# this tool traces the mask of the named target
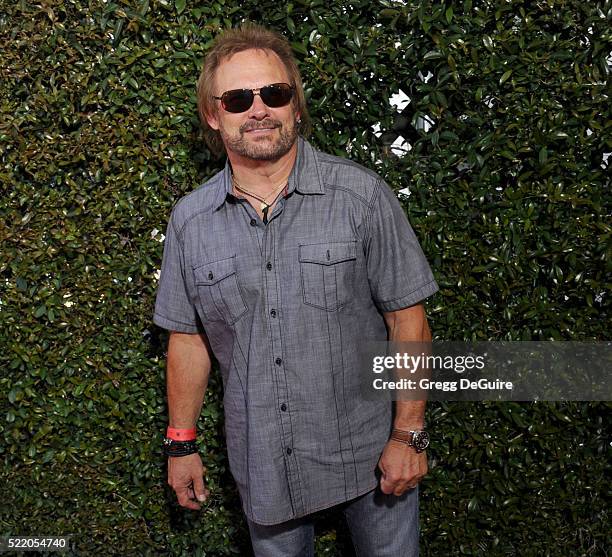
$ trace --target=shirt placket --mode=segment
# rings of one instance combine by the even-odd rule
[[[285,199],[281,199],[277,204],[267,225],[264,230],[263,269],[265,297],[266,317],[268,321],[269,343],[268,365],[272,372],[276,387],[274,395],[279,423],[280,437],[278,450],[282,451],[289,491],[294,512],[297,516],[305,511],[301,493],[301,485],[291,421],[295,417],[295,410],[291,405],[290,395],[287,383],[281,331],[283,315],[280,305],[280,262],[278,256],[278,240],[281,236],[279,229],[281,225],[280,215],[283,210]]]

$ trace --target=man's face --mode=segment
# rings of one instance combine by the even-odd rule
[[[228,154],[233,154],[256,160],[277,160],[290,151],[297,138],[296,112],[292,101],[286,107],[270,108],[264,103],[259,95],[255,95],[253,105],[243,113],[231,113],[222,108],[221,101],[216,100],[216,111],[207,117],[207,121],[211,128],[219,131]],[[220,96],[226,91],[234,89],[256,89],[275,83],[287,83],[291,84],[283,63],[273,51],[250,49],[235,54],[223,60],[216,71],[214,92],[216,96]]]

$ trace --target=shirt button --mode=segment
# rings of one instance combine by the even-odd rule
[[[271,317],[275,318],[276,316],[276,310],[274,309],[273,308],[270,312]]]
[[[282,359],[277,357],[275,361],[276,365],[280,366],[282,363]]]
[[[287,455],[291,455],[292,453],[292,449],[289,447],[287,447],[286,450]]]
[[[251,219],[250,221],[250,225],[252,226],[256,226],[257,224],[257,223],[256,219]]]
[[[280,407],[283,412],[285,412],[287,409],[287,405],[284,403],[282,403]]]
[[[267,271],[268,270],[271,270],[272,269],[272,265],[271,262],[268,262],[266,266]]]
[[[213,273],[211,272],[209,272],[208,277],[209,280],[212,280],[213,278]]]

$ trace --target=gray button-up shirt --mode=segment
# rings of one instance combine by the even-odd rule
[[[436,292],[437,286],[417,240],[400,205],[390,188],[374,173],[350,161],[318,152],[300,137],[297,156],[285,196],[279,199],[266,226],[246,200],[232,196],[230,166],[178,202],[168,223],[154,322],[165,329],[189,333],[205,331],[223,377],[226,438],[231,470],[236,481],[246,515],[253,521],[265,525],[280,523],[354,498],[376,487],[376,465],[392,428],[392,404],[366,400],[360,394],[356,348],[365,340],[386,340],[387,332],[382,313],[410,306]]]

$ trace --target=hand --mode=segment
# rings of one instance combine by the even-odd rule
[[[168,457],[168,483],[174,490],[177,496],[178,501],[181,506],[193,510],[199,510],[200,506],[197,502],[204,502],[211,493],[204,486],[203,476],[206,470],[203,466],[200,455],[196,453],[190,455],[179,457]]]
[[[381,490],[386,494],[393,494],[399,496],[409,489],[414,488],[427,473],[428,469],[426,452],[417,453],[414,448],[400,442],[390,440],[386,444],[378,464],[378,466],[382,473],[380,484]]]

